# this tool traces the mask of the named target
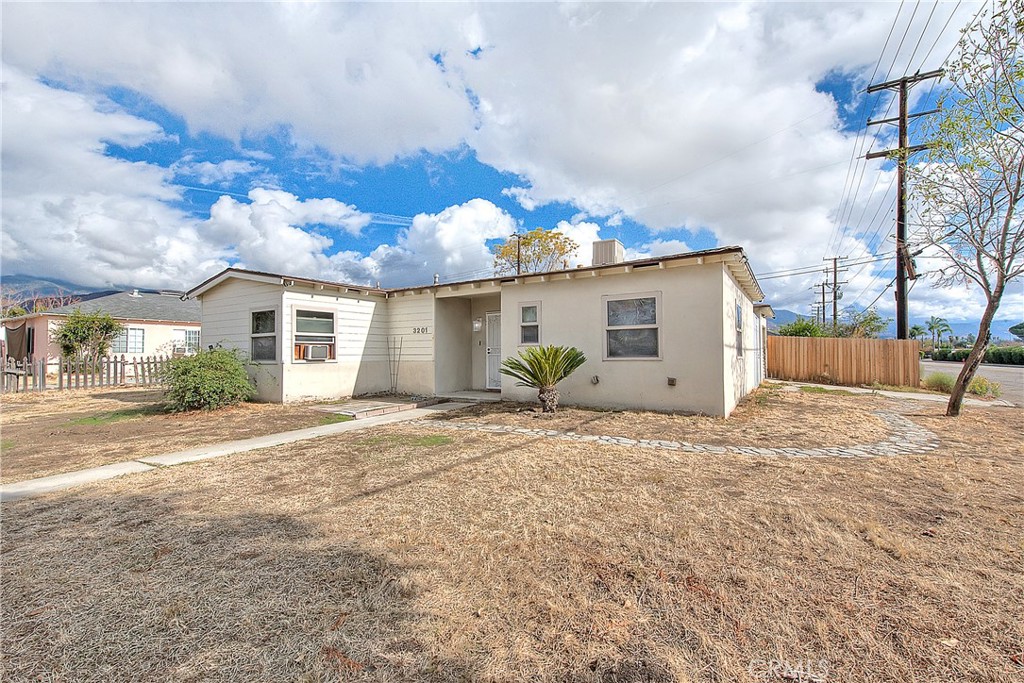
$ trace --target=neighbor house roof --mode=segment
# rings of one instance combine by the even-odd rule
[[[152,290],[135,290],[131,292],[109,292],[87,295],[77,302],[40,312],[19,316],[25,318],[46,315],[65,316],[78,309],[84,313],[103,312],[117,319],[160,322],[200,323],[201,317],[199,302],[192,300],[182,300],[180,292],[163,293]]]
[[[362,294],[390,295],[435,290],[439,288],[456,288],[486,283],[498,285],[537,279],[544,281],[555,279],[570,279],[581,273],[590,274],[621,272],[625,273],[648,268],[662,268],[667,265],[703,264],[707,260],[725,263],[744,291],[755,301],[763,300],[764,295],[750,267],[743,249],[737,245],[718,248],[591,266],[538,273],[525,273],[518,275],[497,275],[479,279],[397,288],[378,288],[234,268],[228,268],[188,291],[185,296],[190,298],[200,296],[229,278],[235,278],[280,285],[306,284],[321,288],[330,288]]]

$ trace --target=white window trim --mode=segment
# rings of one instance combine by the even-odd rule
[[[293,304],[291,308],[291,342],[288,346],[287,359],[291,364],[313,364],[318,365],[339,363],[338,345],[339,310],[334,307],[313,303],[309,305],[302,303]],[[330,336],[334,339],[333,344],[335,358],[323,360],[308,360],[295,358],[294,347],[298,336],[307,336],[308,333],[297,333],[297,327],[298,310],[330,313],[333,317],[333,331]],[[309,335],[312,336],[326,336],[326,332],[324,335]]]
[[[541,346],[543,343],[542,316],[542,306],[540,301],[523,301],[518,304],[518,338],[517,340],[518,346]],[[522,328],[525,326],[533,326],[534,324],[537,328],[538,332],[538,342],[522,342]],[[524,307],[529,307],[532,306],[537,308],[537,323],[524,323],[522,319]]]
[[[280,363],[281,353],[281,328],[282,328],[280,307],[276,306],[258,306],[249,309],[248,318],[250,332],[248,336],[249,337],[248,352],[250,363],[271,365]],[[275,360],[257,360],[252,357],[252,339],[259,337],[272,337],[276,337],[275,346]],[[274,311],[274,325],[275,329],[273,333],[253,333],[252,328],[253,322],[252,317],[256,312]]]
[[[110,353],[114,354],[131,355],[136,356],[145,354],[145,328],[137,326],[124,326],[122,333],[111,342]],[[141,332],[142,342],[142,351],[134,351],[130,350],[131,346],[131,342],[129,334],[132,331]],[[122,334],[124,335],[125,342],[124,351],[114,351],[114,344]]]
[[[662,361],[664,356],[662,291],[657,291],[642,292],[605,295],[601,296],[601,322],[603,357],[604,361],[613,362]],[[658,338],[658,356],[610,357],[608,350],[608,330],[648,329],[657,328]],[[655,298],[655,313],[656,325],[609,326],[607,303],[613,301],[628,300],[642,298]]]

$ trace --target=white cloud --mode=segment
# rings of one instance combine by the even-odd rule
[[[204,185],[212,185],[225,186],[238,176],[255,174],[261,171],[261,167],[247,160],[228,159],[220,162],[196,161],[194,156],[190,155],[172,166],[172,170],[179,176],[194,178]]]
[[[49,89],[24,77],[20,71],[52,77],[84,91],[115,85],[136,90],[183,118],[191,131],[213,133],[237,141],[285,129],[302,152],[332,156],[326,167],[386,162],[423,151],[443,152],[468,146],[482,162],[520,177],[504,192],[528,211],[550,202],[566,202],[614,227],[631,218],[658,232],[634,250],[665,248],[679,237],[671,229],[710,230],[722,244],[742,244],[758,271],[804,266],[826,254],[844,188],[854,135],[839,130],[836,103],[815,85],[835,70],[867,80],[898,8],[891,3],[688,3],[417,5],[303,3],[205,4],[190,12],[162,4],[23,4],[4,6],[5,77],[14,84],[4,92],[4,259],[36,267],[61,259],[33,245],[59,233],[54,244],[73,243],[90,255],[85,271],[92,280],[111,277],[143,251],[111,248],[110,241],[172,240],[174,259],[208,268],[245,249],[251,261],[384,278],[388,264],[401,264],[406,274],[474,272],[490,264],[481,235],[512,218],[469,203],[424,218],[390,245],[363,256],[350,249],[325,257],[338,241],[305,228],[318,221],[287,202],[247,211],[221,202],[209,222],[199,224],[173,207],[178,197],[167,168],[103,157],[104,140],[131,147],[161,137],[159,126],[122,112],[101,98]],[[876,226],[885,234],[887,178],[873,166],[856,179],[857,200],[845,215],[870,227],[860,235],[843,235],[837,252],[857,257],[880,250]],[[775,304],[810,301],[811,276],[765,282]],[[198,163],[194,171],[215,184],[249,171],[249,167]],[[431,244],[457,244],[447,225],[471,225],[463,252],[448,253]],[[46,111],[23,115],[24,97],[43,92],[53,101]],[[921,44],[930,46],[953,7],[941,5]],[[143,266],[153,279],[180,277],[166,262]],[[957,34],[943,33],[932,54],[945,55]],[[959,6],[950,28],[966,23],[974,8]],[[283,258],[272,245],[279,236],[298,253]],[[919,34],[929,13],[920,12],[909,35]],[[906,64],[903,56],[893,73],[935,65]],[[255,242],[237,245],[228,236],[255,235]],[[253,150],[240,156],[263,161],[264,152]],[[352,235],[350,223],[328,224]],[[335,206],[320,209],[329,221]],[[24,141],[6,133],[24,130]]]

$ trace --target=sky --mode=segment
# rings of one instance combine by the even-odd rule
[[[485,277],[492,272],[491,248],[510,234],[539,227],[565,232],[582,246],[571,262],[587,265],[593,240],[618,238],[633,258],[729,245],[743,246],[771,304],[807,313],[825,257],[846,256],[842,304],[892,313],[892,253],[894,170],[885,160],[861,161],[862,154],[892,145],[893,126],[864,127],[891,107],[889,96],[864,94],[866,84],[940,67],[981,4],[963,0],[949,3],[489,3],[481,4],[197,3],[4,3],[2,33],[2,273],[55,277],[93,287],[122,286],[186,289],[229,266],[384,287]],[[977,291],[932,288],[926,276],[911,291],[911,317],[977,318],[985,301]],[[914,88],[914,110],[928,108],[943,87],[933,80]],[[1024,294],[1017,285],[999,313],[1024,318]],[[814,272],[775,277],[793,268]]]

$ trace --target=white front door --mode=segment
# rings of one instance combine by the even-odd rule
[[[501,343],[500,312],[487,312],[486,317],[486,389],[501,389],[501,382],[500,366],[501,362]]]

